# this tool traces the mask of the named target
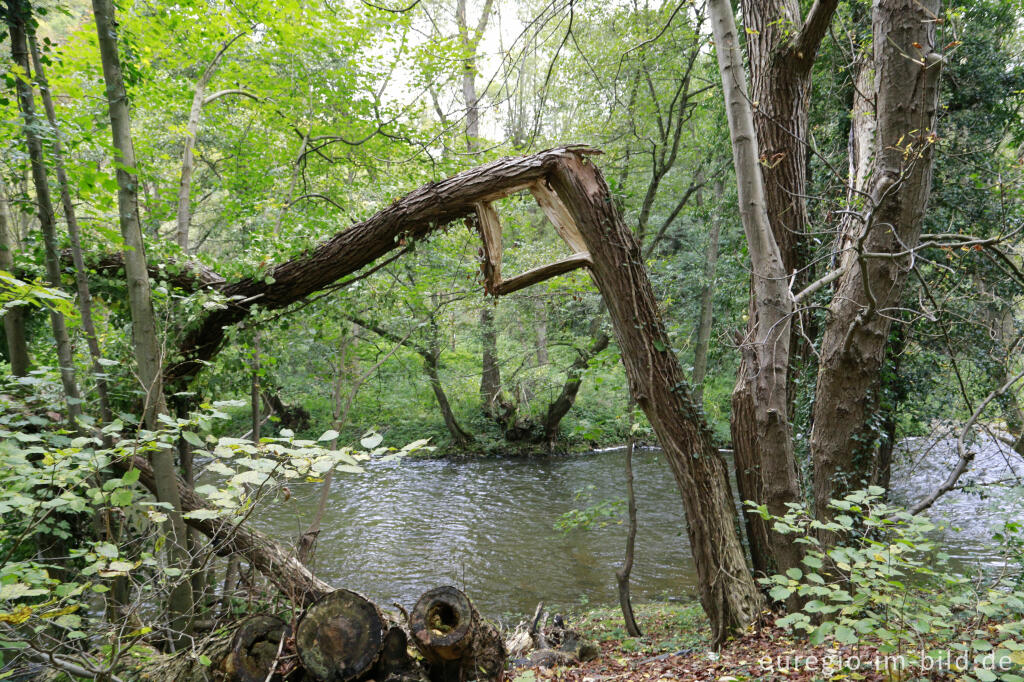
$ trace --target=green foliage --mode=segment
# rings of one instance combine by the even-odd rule
[[[314,440],[298,439],[288,432],[256,443],[234,438],[218,438],[210,434],[214,422],[226,418],[225,403],[204,404],[186,420],[163,416],[156,432],[137,427],[131,415],[123,414],[92,437],[65,432],[45,396],[55,395],[52,376],[17,380],[0,387],[0,642],[0,650],[15,650],[41,641],[68,642],[97,635],[119,625],[106,620],[96,605],[111,590],[115,579],[127,582],[130,600],[124,605],[145,622],[153,618],[145,603],[163,600],[166,589],[190,576],[166,563],[160,550],[166,542],[167,505],[155,502],[139,483],[140,471],[123,465],[158,448],[174,447],[181,440],[191,444],[204,484],[195,489],[208,506],[186,513],[186,519],[219,519],[234,524],[245,519],[262,499],[276,494],[285,482],[295,479],[318,481],[329,471],[350,474],[364,473],[362,464],[372,458],[390,460],[429,448],[424,439],[397,450],[382,445],[382,437],[373,431],[363,435],[357,448],[331,449],[325,445],[337,437],[337,432],[327,431]],[[127,636],[129,641],[153,628],[148,626]],[[210,559],[199,553],[197,566]]]
[[[992,653],[1012,661],[1019,667],[1023,664],[1024,592],[1020,588],[1022,567],[1019,563],[993,575],[981,575],[975,581],[951,571],[946,564],[947,557],[928,535],[937,527],[924,517],[911,515],[901,508],[884,503],[882,488],[872,487],[832,501],[835,519],[826,523],[813,518],[805,507],[791,503],[788,514],[772,517],[765,508],[747,502],[754,512],[773,521],[776,532],[794,535],[804,548],[803,568],[791,568],[785,573],[761,579],[774,600],[785,601],[796,595],[802,608],[779,619],[776,624],[805,634],[813,645],[831,639],[840,645],[875,644],[882,654],[902,654],[912,666],[921,652],[931,656],[967,654],[976,667],[973,673],[980,680],[990,679],[982,658]],[[1019,539],[1001,538],[1008,547],[1019,550]],[[1015,523],[1008,531],[1020,531]],[[835,540],[825,544],[823,536]]]
[[[554,528],[566,533],[577,529],[603,528],[613,524],[623,524],[622,516],[627,504],[624,498],[595,500],[593,493],[595,486],[591,484],[574,492],[573,499],[578,505],[586,505],[571,510],[562,515],[554,524]]]

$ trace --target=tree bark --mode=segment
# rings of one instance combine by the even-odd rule
[[[799,502],[799,492],[788,411],[788,378],[793,300],[788,285],[788,273],[769,218],[751,104],[746,93],[746,85],[733,15],[728,0],[709,0],[717,56],[724,89],[738,189],[739,208],[752,265],[749,330],[741,348],[741,367],[733,397],[733,417],[731,424],[740,497],[766,505],[770,513],[783,516],[788,510],[787,503]],[[747,527],[755,530],[750,539],[754,569],[769,572],[798,566],[801,554],[792,536],[778,533],[770,528],[758,528],[765,523],[759,518],[748,518]],[[760,544],[767,538],[767,555]]]
[[[19,104],[24,121],[24,133],[29,154],[33,182],[35,187],[39,221],[43,237],[47,278],[49,285],[58,290],[62,289],[54,213],[43,153],[42,142],[38,133],[42,123],[36,113],[33,89],[29,78],[31,74],[28,44],[28,25],[32,21],[30,5],[23,0],[7,0],[7,17],[13,62],[23,71],[25,78],[15,78]],[[75,374],[73,351],[64,316],[52,307],[49,312],[56,347],[60,376],[66,399],[68,421],[73,431],[80,428],[77,421],[82,412],[81,399]]]
[[[82,327],[89,350],[102,423],[106,424],[112,421],[107,389],[106,372],[101,363],[102,355],[92,314],[92,299],[81,244],[81,233],[74,205],[71,198],[70,187],[64,164],[63,147],[51,93],[34,31],[29,29],[28,39],[34,70],[49,124],[54,131],[53,153],[57,178],[69,236],[71,254],[75,270],[76,287],[78,296],[77,306],[80,313]]]
[[[455,587],[444,586],[429,590],[420,597],[409,616],[409,627],[414,644],[428,663],[432,682],[462,682],[468,680],[487,680],[494,681],[502,679],[507,654],[504,643],[497,629],[482,619],[466,595]]]
[[[375,604],[355,592],[343,589],[329,593],[309,606],[296,628],[295,641],[302,663],[317,679],[345,682],[356,679],[368,671],[376,661],[383,645],[386,632],[386,622]]]
[[[168,413],[162,385],[162,355],[151,297],[145,250],[138,210],[136,163],[131,135],[127,98],[117,46],[116,22],[112,0],[92,0],[107,97],[113,144],[116,150],[119,220],[124,247],[124,261],[138,378],[144,395],[143,419],[148,428],[155,429],[158,415]],[[182,509],[173,452],[170,448],[160,448],[151,455],[156,498],[170,505],[164,530],[169,538],[168,546],[171,563],[181,570],[182,574],[172,588],[168,603],[172,630],[179,633],[187,633],[193,609],[193,599],[190,581],[186,578],[189,565],[186,525],[182,517]]]
[[[28,348],[25,323],[26,313],[22,306],[16,306],[7,310],[2,319],[12,376],[20,377],[27,376],[31,363]],[[14,221],[9,217],[7,193],[1,177],[0,179],[0,270],[10,272],[14,271],[14,254],[18,241]]]
[[[660,441],[682,495],[687,517],[688,534],[697,570],[700,601],[711,622],[713,643],[717,645],[730,635],[742,630],[757,618],[763,602],[759,591],[748,570],[735,528],[735,513],[725,463],[713,443],[712,435],[702,413],[694,404],[690,387],[671,348],[637,244],[617,213],[608,188],[598,170],[584,156],[571,156],[555,167],[548,181],[565,204],[583,238],[593,263],[591,272],[609,310],[633,398],[645,412]]]
[[[935,22],[939,8],[938,0],[915,2],[908,0],[876,0],[872,15],[877,120],[867,205],[853,248],[856,261],[840,279],[829,315],[822,343],[810,442],[814,471],[814,505],[819,519],[830,519],[829,501],[861,482],[852,466],[861,453],[855,436],[863,427],[869,390],[877,384],[892,321],[890,310],[898,305],[911,264],[907,250],[917,247],[930,190],[941,55],[937,54]]]

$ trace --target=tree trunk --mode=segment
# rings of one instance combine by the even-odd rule
[[[877,384],[892,321],[891,309],[898,306],[912,261],[906,251],[917,246],[930,190],[941,56],[937,53],[935,21],[939,8],[938,0],[915,2],[907,0],[876,0],[872,15],[876,98],[876,129],[868,205],[853,248],[856,261],[840,279],[828,319],[822,344],[810,443],[814,472],[814,505],[819,519],[830,519],[829,501],[861,482],[851,468],[859,453],[855,436],[864,427],[869,390]]]
[[[713,308],[717,260],[719,253],[719,243],[721,224],[720,212],[716,209],[712,222],[706,256],[704,275],[705,282],[700,295],[700,316],[697,331],[693,373],[694,399],[698,406],[703,408],[703,392],[707,369],[707,361],[713,322]],[[715,181],[714,188],[717,206],[721,204],[724,193],[724,184],[720,179]]]
[[[106,372],[101,363],[102,355],[92,314],[92,299],[81,244],[81,234],[74,205],[71,198],[70,187],[65,168],[61,136],[52,97],[34,31],[30,29],[28,39],[34,69],[48,121],[54,133],[53,151],[56,173],[70,241],[70,249],[74,266],[79,309],[82,327],[90,353],[102,423],[107,424],[112,421],[107,389]]]
[[[548,310],[543,300],[539,300],[535,306],[536,322],[535,321],[536,343],[536,359],[538,367],[547,365],[549,361],[548,342]]]
[[[55,289],[62,290],[59,255],[54,214],[43,152],[42,142],[37,132],[42,126],[36,112],[32,85],[28,77],[31,73],[28,45],[28,25],[32,21],[30,5],[23,0],[8,0],[7,18],[13,60],[23,71],[26,78],[16,78],[16,90],[21,111],[25,122],[24,131],[31,164],[32,179],[35,187],[39,221],[43,237],[45,256],[45,266],[49,285]],[[72,346],[63,314],[51,308],[50,315],[51,325],[55,341],[61,380],[66,399],[68,421],[73,431],[80,429],[77,420],[81,413],[81,399],[76,379]]]
[[[671,348],[637,244],[609,199],[610,193],[597,168],[587,158],[573,155],[555,167],[548,181],[567,207],[587,247],[592,263],[591,272],[608,308],[634,401],[643,409],[655,431],[673,471],[686,511],[689,538],[696,566],[701,603],[710,620],[714,645],[722,643],[726,637],[747,627],[758,617],[763,600],[749,573],[735,528],[735,514],[725,463],[713,443],[709,427],[693,401],[691,389]]]
[[[157,415],[168,414],[162,386],[162,365],[161,350],[151,298],[145,251],[138,210],[136,164],[131,134],[127,99],[117,45],[116,23],[112,0],[92,0],[110,116],[113,144],[117,152],[118,202],[121,232],[124,243],[124,262],[132,324],[132,330],[138,375],[144,395],[144,422],[150,430],[156,427]],[[173,452],[168,448],[160,448],[151,455],[156,499],[170,505],[164,531],[169,537],[169,554],[171,563],[183,572],[172,587],[168,603],[172,631],[187,634],[193,608],[191,585],[187,577],[189,562],[187,547],[187,532],[183,516]]]
[[[788,287],[788,274],[769,219],[751,106],[748,98],[732,10],[727,0],[710,0],[709,5],[731,136],[740,212],[752,265],[749,331],[741,347],[741,364],[733,399],[733,418],[731,425],[741,498],[766,505],[771,514],[782,515],[788,511],[787,503],[799,502],[799,491],[788,412],[788,378],[793,299]],[[765,522],[752,518],[746,524],[757,532],[751,535],[751,547],[755,569],[784,571],[799,564],[801,554],[792,536],[757,528]],[[769,551],[765,557],[760,542],[766,537]]]
[[[22,305],[7,309],[2,318],[12,376],[20,377],[27,376],[31,364],[26,337],[25,319],[26,313]],[[10,272],[14,270],[14,254],[18,242],[15,224],[8,214],[8,200],[2,178],[0,178],[0,270]]]
[[[581,384],[583,372],[587,369],[591,360],[608,347],[610,339],[607,334],[599,330],[594,330],[590,347],[585,350],[578,350],[579,354],[567,371],[567,377],[559,394],[554,401],[550,403],[543,423],[543,438],[550,448],[557,442],[559,435],[559,426],[561,421],[573,406]]]
[[[632,431],[633,407],[631,403],[628,408],[630,434],[625,453],[625,478],[627,493],[628,515],[628,530],[623,564],[615,573],[618,590],[618,595],[627,633],[632,637],[641,637],[642,633],[636,621],[632,605],[630,593],[630,578],[634,561],[635,541],[637,530],[637,508],[634,487],[633,460],[635,437]]]
[[[385,639],[387,624],[376,605],[355,592],[343,589],[329,593],[309,606],[296,628],[295,643],[303,666],[318,679],[345,682],[356,679],[368,671],[377,659]]]

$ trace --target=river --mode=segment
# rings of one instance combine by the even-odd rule
[[[410,607],[424,590],[444,583],[463,588],[485,614],[494,617],[531,612],[539,601],[564,606],[583,603],[611,604],[616,602],[614,572],[623,556],[626,528],[618,523],[564,532],[553,527],[563,513],[608,499],[624,498],[622,450],[612,450],[581,455],[537,459],[415,460],[370,463],[365,474],[336,476],[312,569],[331,584],[356,590],[385,605],[397,602]],[[695,578],[679,493],[660,450],[638,450],[634,457],[639,526],[632,584],[634,599],[693,598]],[[963,530],[941,530],[948,551],[963,565],[985,558],[993,529],[1000,527],[1002,516],[1024,517],[1019,499],[982,500],[975,494],[953,492],[939,502],[933,511]],[[955,444],[908,441],[894,473],[894,497],[914,499],[936,483],[955,457]],[[292,484],[292,499],[260,514],[256,526],[282,540],[292,541],[306,528],[318,498],[318,484]],[[1021,459],[1002,455],[992,441],[984,444],[965,480],[997,480],[1024,475]],[[589,499],[576,500],[576,492],[589,489]]]

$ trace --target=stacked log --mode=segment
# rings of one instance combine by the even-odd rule
[[[155,656],[134,671],[139,679],[193,682],[216,680],[227,682],[494,682],[503,678],[506,656],[499,630],[481,618],[466,595],[453,587],[441,587],[424,593],[407,619],[408,629],[383,613],[373,602],[352,591],[343,589],[329,592],[308,606],[293,631],[284,620],[264,614],[245,618],[232,629],[214,634],[189,651],[172,656]],[[410,651],[410,631],[414,648]]]

